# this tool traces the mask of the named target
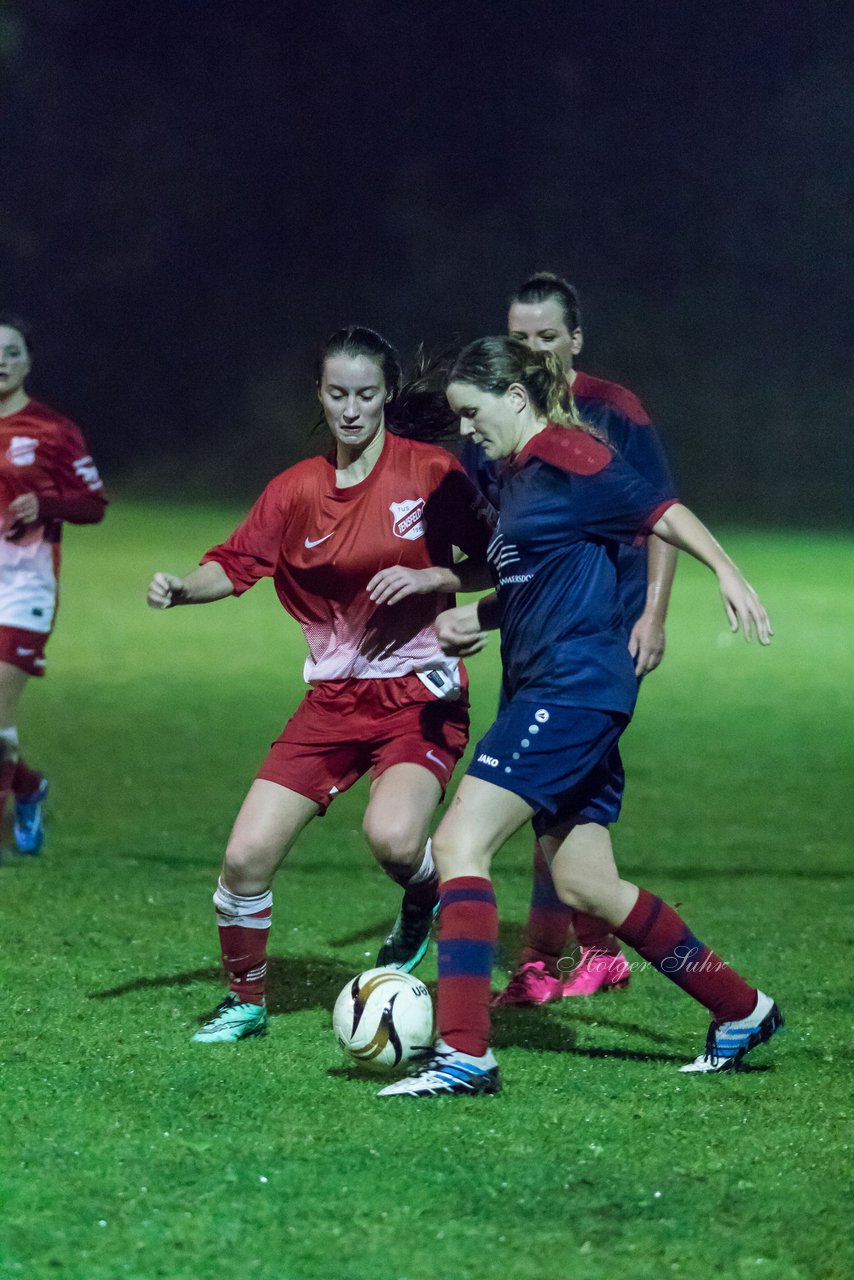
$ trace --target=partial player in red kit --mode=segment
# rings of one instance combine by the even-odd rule
[[[452,456],[443,449],[392,433],[418,429],[417,398],[410,386],[400,391],[400,364],[392,347],[371,329],[352,327],[331,335],[316,368],[318,393],[336,447],[329,455],[301,462],[273,479],[231,538],[208,552],[187,579],[158,572],[149,587],[149,604],[156,608],[214,601],[246,590],[262,577],[272,577],[282,606],[302,625],[308,647],[304,675],[311,688],[270,751],[248,793],[232,831],[214,899],[230,993],[194,1037],[201,1042],[234,1041],[266,1031],[266,946],[271,917],[273,876],[302,829],[365,772],[373,778],[363,829],[374,856],[405,892],[400,912],[376,962],[410,971],[424,955],[438,901],[438,881],[428,837],[431,818],[468,740],[468,703],[464,668],[441,651],[433,623],[458,590],[483,587],[493,514]],[[455,546],[470,558],[454,566]]]
[[[27,325],[19,318],[0,314],[0,596],[0,820],[10,792],[15,796],[14,839],[19,853],[38,855],[43,843],[42,807],[49,787],[43,774],[29,767],[19,750],[18,709],[28,677],[45,675],[45,646],[53,627],[57,602],[62,521],[85,525],[102,520],[106,505],[102,483],[79,428],[54,410],[30,398],[24,386],[31,367],[32,340]]]

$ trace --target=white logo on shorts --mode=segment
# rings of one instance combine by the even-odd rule
[[[426,757],[434,762],[442,768],[447,769],[447,764],[433,753],[431,749],[426,752]]]
[[[19,656],[30,656],[35,653],[35,649],[29,648],[24,648],[18,647],[16,650],[16,654]]]
[[[498,767],[499,763],[498,759],[482,753],[477,757],[477,762],[485,764],[491,767]]]
[[[546,723],[549,719],[549,712],[544,709],[538,709],[533,716],[535,720],[540,723]]]

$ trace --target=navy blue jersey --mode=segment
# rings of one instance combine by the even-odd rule
[[[637,681],[627,645],[622,603],[618,588],[618,548],[639,543],[673,501],[668,488],[653,486],[615,451],[581,430],[552,425],[536,435],[500,473],[500,519],[488,551],[501,612],[501,643],[505,698],[631,714],[637,695]]]
[[[660,438],[641,403],[632,393],[617,384],[577,371],[573,385],[573,394],[581,415],[604,435],[618,453],[655,487],[663,492],[673,493],[672,478]],[[626,629],[630,630],[644,609],[647,586],[647,555],[645,538],[640,545],[621,545],[617,554],[619,588]],[[490,462],[479,445],[467,438],[460,455],[461,464],[482,494],[498,509],[500,500],[499,473],[503,464]]]

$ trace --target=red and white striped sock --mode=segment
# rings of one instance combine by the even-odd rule
[[[229,979],[229,989],[243,1001],[260,1005],[264,1003],[267,968],[267,944],[271,920],[273,899],[271,890],[257,896],[243,896],[235,894],[226,887],[220,879],[213,897],[216,912],[223,963]]]

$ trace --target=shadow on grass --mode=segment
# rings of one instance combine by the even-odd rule
[[[267,988],[267,1003],[271,1015],[284,1014],[316,1009],[330,1010],[343,986],[354,976],[353,966],[323,957],[272,957],[269,961]],[[188,986],[198,982],[223,981],[223,970],[217,966],[174,974],[139,977],[113,988],[89,993],[87,998],[97,1000],[118,998],[141,991],[151,989]]]

